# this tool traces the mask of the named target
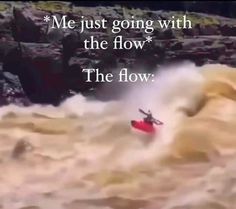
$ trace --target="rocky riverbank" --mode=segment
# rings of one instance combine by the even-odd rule
[[[132,15],[138,18],[147,19],[169,19],[173,15],[177,17],[183,15],[183,12],[151,11],[152,10],[131,9],[123,6],[109,7],[83,7],[75,6],[71,3],[63,2],[42,2],[30,3],[12,2],[0,2],[0,39],[1,93],[0,104],[16,103],[24,105],[32,103],[42,103],[57,104],[64,98],[74,92],[88,93],[92,89],[97,89],[97,83],[86,83],[81,69],[91,66],[98,67],[102,70],[109,71],[125,66],[135,71],[141,68],[145,68],[151,71],[161,64],[185,60],[190,60],[194,62],[198,65],[202,65],[206,63],[221,63],[236,67],[236,19],[229,18],[199,13],[190,12],[186,14],[193,24],[193,29],[173,30],[169,29],[165,31],[157,28],[151,35],[154,40],[142,50],[85,50],[83,46],[83,41],[92,35],[99,39],[103,39],[112,40],[113,34],[108,33],[108,31],[96,30],[81,34],[75,32],[70,30],[49,30],[47,25],[43,20],[43,16],[54,14],[61,15],[66,14],[72,19],[77,19],[81,16],[91,17],[95,19],[105,18],[110,22],[115,19],[125,19]],[[122,35],[126,39],[138,40],[146,35],[143,31],[126,31]]]

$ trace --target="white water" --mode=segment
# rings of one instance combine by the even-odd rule
[[[200,188],[206,188],[202,181],[206,181],[216,190],[224,187],[228,179],[221,177],[227,172],[231,173],[232,166],[228,166],[224,172],[220,166],[227,164],[234,158],[235,144],[234,139],[236,120],[231,116],[236,114],[234,83],[235,71],[223,66],[206,66],[202,69],[188,63],[178,66],[162,69],[156,74],[155,82],[146,84],[136,84],[123,95],[119,101],[110,102],[88,101],[80,95],[75,96],[62,103],[60,107],[46,106],[35,106],[24,108],[13,106],[1,107],[0,112],[0,166],[2,171],[0,175],[0,202],[3,208],[20,209],[34,206],[40,208],[64,208],[68,209],[91,208],[101,208],[134,209],[138,208],[173,209],[178,206],[182,208],[209,208],[211,207],[199,205],[211,201],[213,205],[211,208],[218,208],[214,205],[218,200],[217,196],[205,194]],[[143,118],[137,108],[150,109],[155,117],[164,122],[157,135],[153,137],[138,134],[131,129],[130,120]],[[15,145],[20,139],[29,143],[32,147],[14,158],[10,155]],[[222,197],[223,204],[222,208],[232,209],[232,200]],[[218,168],[221,172],[216,174],[221,184],[210,177],[211,169]],[[221,153],[230,153],[230,157],[226,157]],[[222,80],[223,84],[219,85],[217,80]]]

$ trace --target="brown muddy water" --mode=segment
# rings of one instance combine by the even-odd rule
[[[236,208],[236,70],[222,65],[208,65],[198,68],[190,64],[184,64],[173,69],[164,69],[156,74],[155,82],[146,84],[137,84],[123,95],[121,101],[107,102],[89,101],[79,95],[72,97],[58,107],[46,106],[35,106],[24,108],[13,106],[0,107],[0,209],[7,209],[232,209]],[[130,128],[130,120],[143,118],[138,112],[137,108],[150,109],[157,118],[163,121],[164,125],[158,128],[158,133],[154,136],[141,135]]]

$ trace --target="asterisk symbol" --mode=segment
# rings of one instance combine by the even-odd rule
[[[151,36],[147,36],[146,39],[146,40],[148,43],[152,42],[152,37]]]
[[[50,20],[50,16],[46,15],[45,15],[43,19],[45,22],[49,22]]]

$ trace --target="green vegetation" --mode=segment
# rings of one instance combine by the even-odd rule
[[[216,25],[220,24],[219,20],[215,18],[203,16],[198,14],[191,13],[187,13],[189,14],[186,14],[187,19],[188,19],[192,22],[192,26],[194,26],[198,24],[205,26],[212,25]],[[183,17],[184,13],[180,13],[182,14],[178,14],[174,15],[176,19],[179,18],[181,19]]]
[[[6,11],[6,10],[10,9],[10,5],[6,3],[0,2],[0,12]]]
[[[53,1],[40,1],[36,3],[34,3],[34,5],[36,9],[50,12],[69,12],[70,10],[70,8],[67,3],[63,2]]]

